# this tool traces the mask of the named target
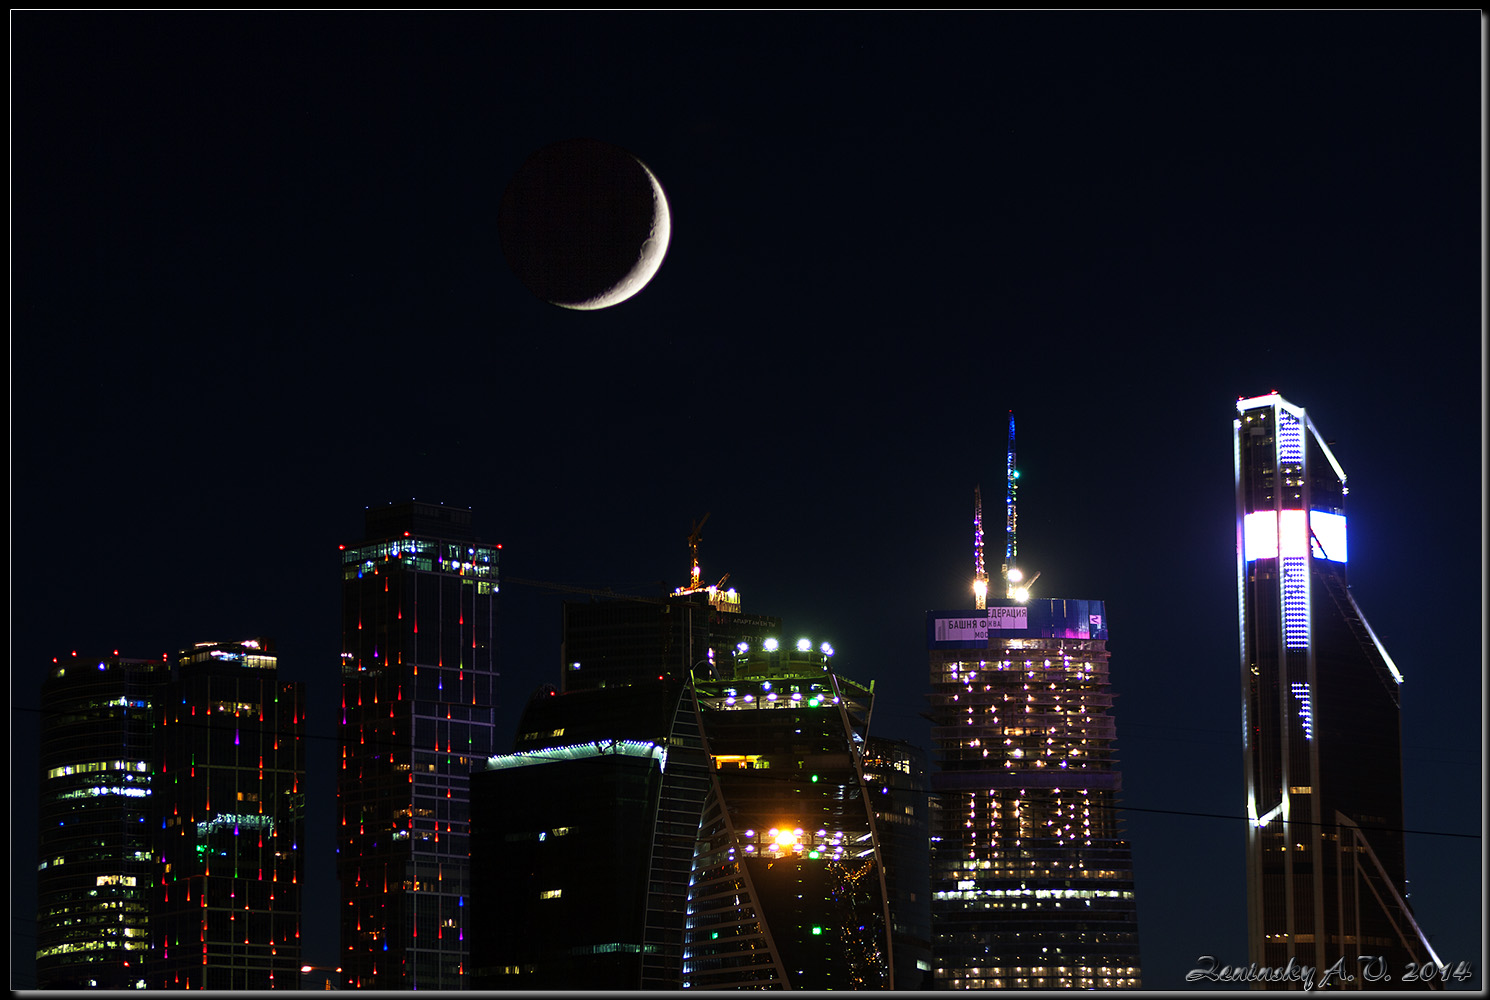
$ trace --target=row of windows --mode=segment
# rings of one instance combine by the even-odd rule
[[[77,774],[113,771],[129,771],[149,774],[150,768],[148,762],[116,760],[70,764],[49,769],[46,773],[48,779]]]

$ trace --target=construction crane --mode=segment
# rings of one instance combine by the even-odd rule
[[[691,567],[688,589],[698,589],[701,585],[701,571],[698,556],[698,544],[700,540],[702,527],[706,523],[711,512],[707,512],[703,517],[693,523],[692,530],[688,540]]]

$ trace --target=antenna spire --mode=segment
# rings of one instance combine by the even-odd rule
[[[1017,491],[1019,472],[1016,466],[1015,431],[1015,420],[1012,409],[1009,414],[1006,478],[1006,551],[1003,573],[1006,586],[1006,597],[1023,603],[1029,599],[1029,589],[1040,574],[1025,581],[1024,575],[1017,565]]]
[[[974,541],[975,571],[974,589],[976,609],[985,609],[988,584],[984,555],[984,535],[982,523],[981,486],[975,486]]]
[[[1018,471],[1016,467],[1015,422],[1013,411],[1009,410],[1006,473],[1006,551],[1002,572],[1006,585],[1008,598],[1014,598],[1015,585],[1023,578],[1016,565],[1017,549],[1017,487]]]

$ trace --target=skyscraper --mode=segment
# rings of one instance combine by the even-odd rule
[[[931,945],[929,781],[926,771],[926,751],[902,740],[871,736],[865,741],[863,757],[864,779],[874,813],[885,873],[896,989],[929,989],[933,986]]]
[[[1103,601],[988,598],[985,609],[927,612],[932,739],[940,768],[931,777],[937,802],[932,821],[932,919],[935,977],[938,988],[961,989],[1139,987],[1140,961],[1131,851],[1117,823],[1116,804],[1121,787],[1108,667],[1107,623]]]
[[[727,663],[732,650],[741,641],[756,643],[780,628],[780,619],[742,613],[737,592],[677,591],[664,598],[648,600],[624,598],[563,603],[562,691],[576,691],[623,686],[637,681],[686,680],[692,670],[708,676],[716,669],[716,662]]]
[[[526,707],[513,753],[493,757],[472,778],[472,888],[470,932],[473,954],[472,986],[478,989],[676,989],[679,985],[686,899],[700,814],[710,784],[708,759],[703,753],[691,686],[682,681],[655,681],[569,693],[539,692]]]
[[[338,781],[339,841],[337,867],[341,890],[341,966],[349,988],[404,989],[461,989],[470,952],[465,933],[465,905],[469,891],[468,812],[470,771],[493,752],[499,546],[483,544],[472,532],[470,511],[415,501],[368,511],[363,542],[343,547],[341,760]]]
[[[152,899],[150,984],[157,989],[299,989],[301,957],[301,890],[304,874],[304,684],[279,681],[273,641],[256,637],[239,642],[197,644],[179,654],[174,675],[160,686],[154,749],[155,769],[151,828],[156,832],[160,869]]]
[[[806,639],[787,649],[768,639],[759,649],[741,650],[725,678],[695,681],[706,748],[712,759],[712,783],[698,835],[689,897],[682,984],[685,988],[879,989],[893,986],[890,928],[883,854],[864,769],[863,750],[873,692],[830,668],[831,647],[814,648]]]
[[[95,660],[73,656],[53,661],[41,688],[41,719],[37,941],[37,978],[40,989],[125,989],[147,987],[145,963],[150,950],[150,898],[160,870],[154,854],[154,830],[150,822],[157,690],[170,665],[161,661],[122,658],[116,653]]]
[[[1411,962],[1436,961],[1406,901],[1399,703],[1403,677],[1361,613],[1345,581],[1348,551],[1345,471],[1304,410],[1274,394],[1238,400],[1234,439],[1237,509],[1236,533],[1246,802],[1249,824],[1247,848],[1248,922],[1251,961],[1279,967],[1291,960],[1323,968],[1342,957],[1352,964],[1358,955],[1380,955],[1394,974]]]
[[[733,588],[723,589],[728,573],[715,585],[703,585],[697,549],[704,516],[694,527],[689,543],[691,565],[689,583],[663,598],[617,598],[587,601],[566,601],[563,608],[561,690],[568,692],[622,686],[635,682],[668,679],[685,683],[692,675],[711,677],[727,666],[739,642],[757,646],[766,636],[778,633],[780,618],[743,614],[740,594]]]
[[[930,611],[926,619],[933,743],[939,768],[933,775],[931,878],[934,974],[938,988],[958,989],[1137,987],[1142,983],[1131,851],[1116,817],[1117,795],[1121,788],[1108,668],[1106,611],[1102,601],[1031,599],[1030,588],[1040,576],[1026,577],[1018,565],[1015,423],[1009,415],[1002,598],[990,598],[984,555],[981,490],[974,490],[974,610]]]

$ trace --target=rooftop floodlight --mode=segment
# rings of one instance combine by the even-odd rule
[[[747,653],[750,648],[748,643],[742,641],[736,647],[738,652],[742,654]]]
[[[805,638],[800,638],[797,642],[797,650],[804,652],[810,651],[811,647],[811,643],[809,639]]]
[[[833,647],[827,642],[823,642],[819,650],[825,655],[831,657],[834,653]]]
[[[763,643],[763,647],[765,651],[772,652],[776,651],[778,647],[778,641],[774,638],[766,638]]]

